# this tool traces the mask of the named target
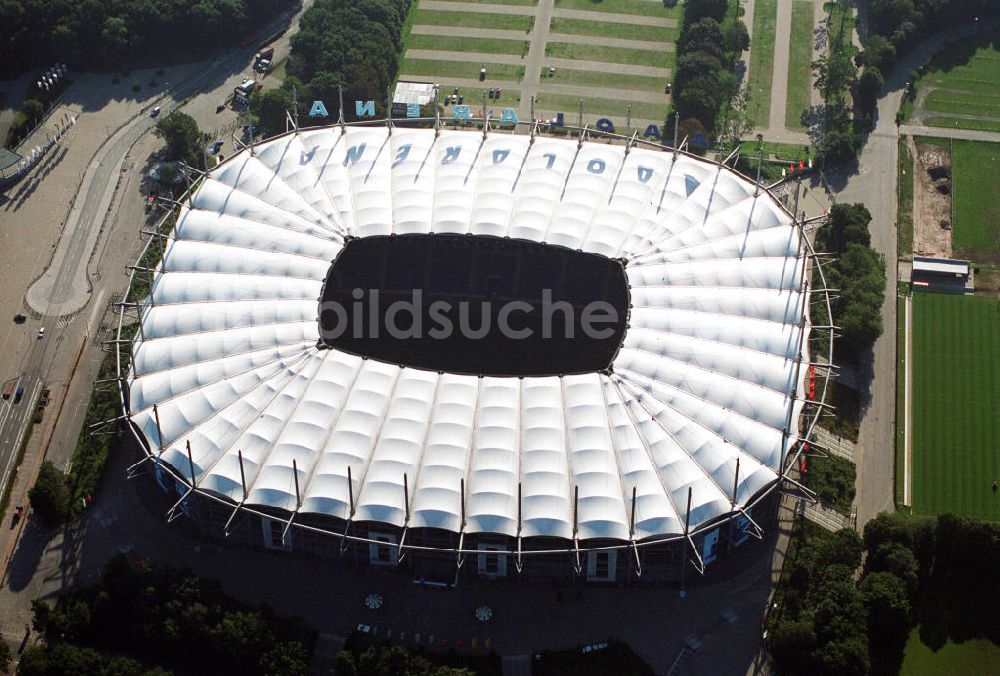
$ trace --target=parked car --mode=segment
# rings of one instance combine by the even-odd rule
[[[218,104],[216,108],[216,112],[217,114],[225,110],[226,106],[225,104]]]
[[[161,106],[157,106],[152,109],[149,116],[154,118],[158,116],[161,110]]]
[[[38,331],[37,336],[38,339],[43,339],[45,334],[45,327],[41,327]]]

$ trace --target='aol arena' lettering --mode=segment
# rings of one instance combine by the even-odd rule
[[[347,147],[342,163],[344,167],[352,166],[361,161],[367,150],[367,143],[361,143]],[[458,163],[463,155],[464,146],[448,146],[438,162],[442,166]],[[412,144],[407,143],[399,146],[392,161],[392,168],[396,167],[407,160],[413,148]],[[607,162],[600,158],[591,158],[586,165],[586,171],[596,175],[603,174],[608,169]],[[491,159],[493,165],[500,165],[507,161],[513,153],[512,148],[497,148],[492,150]],[[636,177],[639,182],[645,184],[651,180],[655,173],[654,168],[639,164],[636,168]],[[555,153],[545,153],[540,156],[544,162],[546,170],[553,170],[560,157]],[[572,158],[568,155],[561,158],[563,169],[568,166]],[[473,161],[477,155],[475,151],[469,151],[466,161]]]
[[[368,101],[355,101],[355,116],[375,118],[375,103],[372,99]],[[470,106],[465,104],[452,106],[452,118],[459,121],[472,119],[472,111]],[[323,101],[315,100],[310,108],[309,117],[329,117],[329,113]],[[519,120],[514,109],[509,107],[503,109],[499,122],[501,124],[517,124]],[[613,133],[615,129],[613,121],[603,116],[596,121],[594,127],[600,132]],[[420,117],[420,105],[416,103],[399,104],[405,107],[405,115],[409,118],[415,118]],[[642,135],[647,138],[661,139],[661,133],[656,124],[649,124]],[[559,112],[548,122],[551,127],[561,127],[565,125],[565,116],[564,112]]]

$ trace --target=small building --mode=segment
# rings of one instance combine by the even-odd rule
[[[424,106],[434,103],[437,97],[437,85],[431,82],[404,81],[402,80],[397,82],[393,97],[392,113],[394,117],[406,117],[409,104],[416,104]]]
[[[932,291],[954,293],[974,293],[974,285],[972,268],[969,261],[930,257],[914,256],[912,265],[911,284],[914,289]]]

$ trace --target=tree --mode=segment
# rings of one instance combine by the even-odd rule
[[[205,164],[203,147],[207,137],[199,129],[196,122],[191,116],[176,110],[157,122],[154,133],[167,142],[167,152],[170,159],[181,161],[194,168],[203,168]]]
[[[852,130],[831,129],[823,135],[816,153],[824,164],[832,166],[847,162],[855,158],[859,144],[859,140]]]
[[[69,516],[69,493],[65,475],[51,461],[44,461],[41,466],[35,483],[29,491],[28,496],[32,508],[43,524],[48,527],[52,527],[62,524]]]
[[[862,580],[860,588],[868,613],[869,636],[872,642],[881,642],[900,643],[905,642],[910,630],[910,612],[911,608],[906,585],[902,580],[889,572],[883,571],[871,573]]]
[[[724,42],[726,51],[731,55],[738,58],[740,54],[749,48],[751,42],[749,33],[746,25],[741,19],[736,19],[725,29]]]
[[[878,546],[874,551],[869,553],[866,563],[867,572],[877,572],[884,571],[892,573],[906,584],[908,596],[911,601],[915,599],[919,586],[919,564],[912,550],[897,542],[886,542]]]
[[[271,136],[286,131],[286,112],[292,110],[293,104],[291,93],[281,88],[256,93],[251,100],[250,111],[264,136]]]
[[[798,674],[804,674],[812,671],[812,654],[817,645],[817,638],[812,623],[809,619],[794,620],[777,622],[769,634],[769,649],[775,663],[777,673]]]
[[[885,82],[884,78],[880,70],[874,66],[866,67],[857,83],[856,90],[858,105],[864,110],[871,110],[875,108],[879,94],[884,86]]]
[[[869,663],[867,646],[862,635],[851,635],[844,638],[831,640],[814,651],[814,657],[817,673],[832,676],[866,676],[869,672]]]
[[[856,67],[847,52],[841,49],[836,49],[828,54],[823,54],[811,64],[815,77],[815,86],[823,92],[824,99],[841,98],[844,91],[848,88],[856,74]]]
[[[333,670],[333,676],[357,676],[357,667],[352,653],[346,650],[342,650],[337,653]]]
[[[266,674],[280,674],[284,676],[304,676],[309,673],[309,666],[305,649],[298,641],[283,641],[277,643],[261,657],[260,664]],[[340,671],[335,671],[336,675],[340,676]]]
[[[728,0],[686,0],[684,4],[684,25],[689,26],[708,16],[718,22],[722,21],[727,10]]]
[[[677,51],[681,54],[688,54],[698,52],[714,57],[721,63],[725,57],[725,49],[724,38],[720,24],[709,16],[687,27],[679,39],[677,45]]]
[[[0,672],[5,672],[9,669],[12,656],[10,648],[5,640],[0,642]]]
[[[820,230],[817,238],[821,240],[821,245],[833,252],[843,252],[849,243],[857,243],[866,246],[870,244],[869,225],[871,221],[871,214],[864,204],[860,203],[849,204],[845,203],[837,203],[832,206],[826,226]]]
[[[868,43],[863,51],[858,54],[855,59],[858,66],[865,67],[876,67],[882,70],[886,69],[894,64],[896,59],[896,48],[889,40],[882,36],[876,34],[869,37]]]

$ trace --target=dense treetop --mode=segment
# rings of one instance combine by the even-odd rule
[[[188,53],[200,54],[238,42],[281,9],[294,6],[293,0],[0,0],[0,75],[16,74],[34,66],[63,62],[77,68],[98,67],[121,67],[141,60],[163,63],[181,60]]]

